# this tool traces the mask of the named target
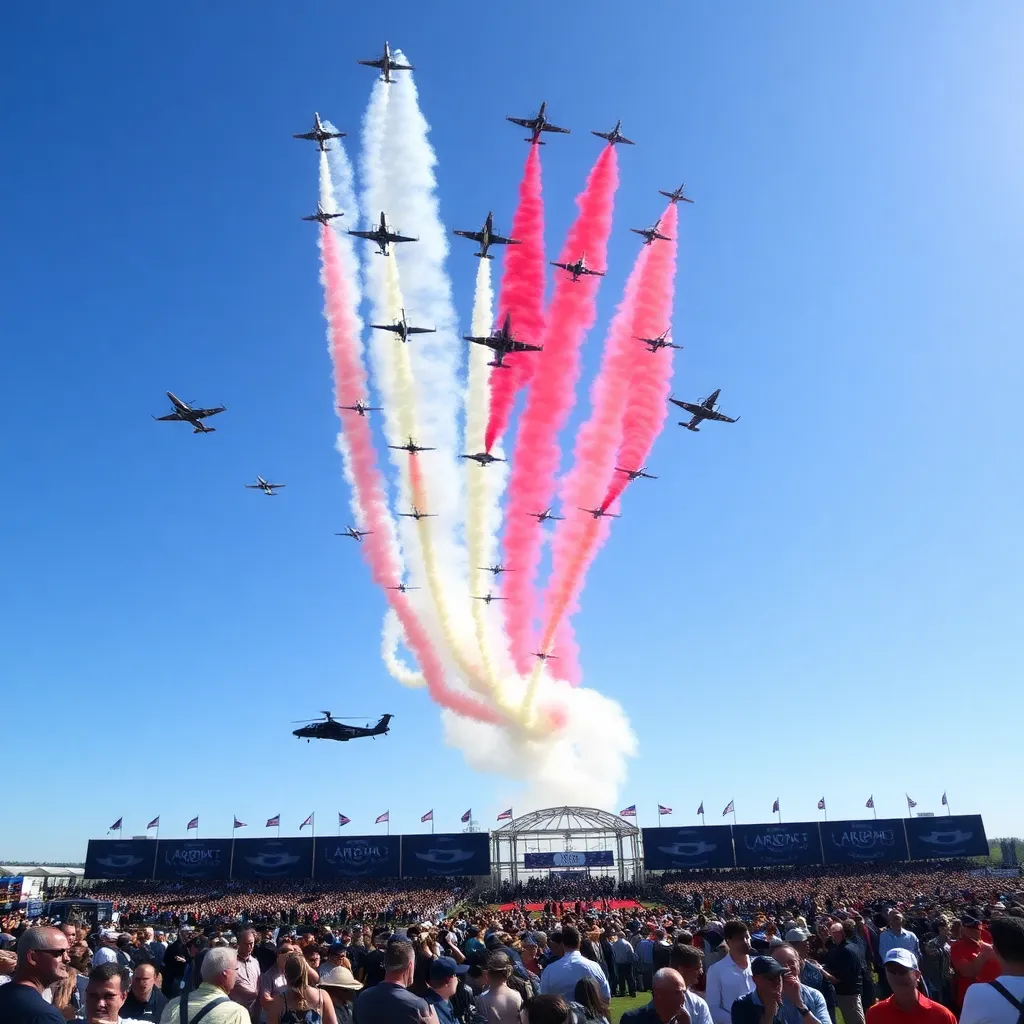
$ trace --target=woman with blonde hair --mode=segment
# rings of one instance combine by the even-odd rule
[[[274,999],[267,1011],[267,1024],[338,1024],[332,1000],[312,983],[309,968],[301,954],[293,953],[284,962],[285,987]]]

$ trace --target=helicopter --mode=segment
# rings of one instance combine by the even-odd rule
[[[299,729],[293,730],[293,735],[299,738],[306,738],[308,743],[312,738],[345,741],[357,738],[374,737],[387,734],[389,730],[389,724],[393,716],[389,714],[382,715],[379,721],[372,727],[368,724],[364,727],[343,724],[345,720],[335,719],[330,711],[320,711],[324,718],[303,723]]]

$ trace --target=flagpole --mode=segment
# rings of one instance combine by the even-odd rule
[[[733,808],[732,813],[734,824],[735,826],[737,822],[734,800],[733,802]]]
[[[943,799],[946,805],[947,809],[947,816],[951,816],[951,809],[948,800],[948,798],[944,792]]]
[[[279,840],[280,836],[280,814],[278,816],[277,833],[277,837]]]
[[[777,807],[778,821],[781,825],[782,822],[781,813],[781,804],[778,804]]]
[[[434,815],[432,810],[431,815],[431,835],[435,834]]]

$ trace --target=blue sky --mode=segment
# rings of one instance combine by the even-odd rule
[[[430,806],[443,830],[471,805],[485,824],[515,797],[508,782],[466,772],[423,696],[393,684],[379,662],[380,597],[353,549],[331,535],[349,518],[336,452],[313,231],[297,219],[316,202],[314,153],[291,139],[315,110],[357,133],[373,75],[354,60],[378,54],[385,37],[410,55],[438,154],[442,215],[455,226],[477,225],[488,208],[507,229],[526,147],[503,116],[530,113],[546,97],[552,116],[576,130],[543,152],[549,247],[556,249],[598,142],[586,132],[621,119],[638,146],[620,153],[623,175],[602,310],[609,315],[637,248],[626,228],[654,220],[662,189],[688,182],[676,307],[676,393],[698,398],[717,387],[737,426],[686,434],[670,421],[650,461],[659,481],[633,487],[588,585],[577,622],[587,683],[623,702],[640,741],[621,804],[638,803],[648,825],[660,800],[688,823],[702,798],[713,817],[734,797],[741,822],[766,819],[777,795],[789,820],[813,819],[822,793],[833,817],[856,817],[872,792],[881,815],[902,813],[905,791],[935,812],[944,788],[955,811],[983,813],[990,835],[1020,833],[1021,587],[1022,172],[1020,6],[1011,3],[689,4],[488,5],[350,4],[17,5],[4,16],[6,240],[0,256],[4,361],[0,689],[7,703],[4,857],[75,858],[122,813],[129,835],[159,812],[169,836],[199,812],[206,835],[282,812],[288,833],[314,808],[323,822],[343,810],[360,831],[389,808],[394,831],[415,831]],[[296,743],[287,730],[323,706],[342,714],[397,716],[389,739],[345,747]],[[230,408],[209,438],[153,421],[168,391]],[[476,261],[459,248],[450,265],[464,319]],[[258,473],[290,484],[274,503],[241,488]],[[595,330],[585,356],[592,374],[601,333]]]

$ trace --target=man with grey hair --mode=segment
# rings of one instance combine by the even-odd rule
[[[20,937],[17,946],[18,963],[10,982],[0,987],[0,1020],[5,1024],[64,1024],[63,1014],[43,998],[42,994],[49,986],[66,978],[69,949],[67,937],[58,929],[49,927],[28,928]]]
[[[207,950],[202,960],[200,971],[202,983],[190,993],[185,993],[169,1001],[161,1018],[161,1024],[182,1024],[193,1021],[202,1014],[202,1024],[250,1024],[249,1012],[242,1006],[229,999],[228,994],[235,986],[237,971],[237,953],[229,947],[218,947]],[[183,1003],[186,1003],[186,1014],[182,1013]]]

